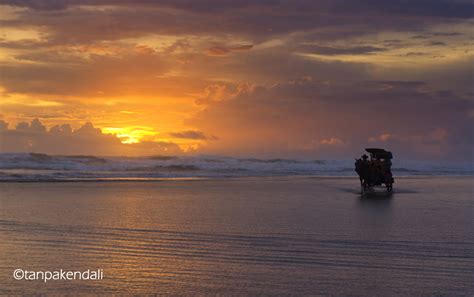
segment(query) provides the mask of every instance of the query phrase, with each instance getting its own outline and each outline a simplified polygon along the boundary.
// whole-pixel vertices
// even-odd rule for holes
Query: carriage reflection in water
[[[387,192],[392,192],[394,180],[391,170],[392,163],[391,160],[393,157],[391,152],[378,148],[366,148],[366,152],[370,153],[370,161],[365,153],[360,159],[356,159],[355,166],[355,170],[359,176],[361,187],[361,193],[364,194],[369,192],[373,192],[375,187],[385,187]]]

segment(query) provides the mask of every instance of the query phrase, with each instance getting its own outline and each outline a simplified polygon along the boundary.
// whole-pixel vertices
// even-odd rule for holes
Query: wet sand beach
[[[358,192],[358,179],[345,177],[275,177],[153,181],[0,183],[0,294],[120,294],[251,295],[418,296],[472,296],[474,292],[474,223],[473,176],[446,177],[413,177],[397,178],[393,195],[379,194],[374,197],[361,197]],[[103,280],[47,281],[13,280],[12,272],[19,268],[35,271],[104,269]]]

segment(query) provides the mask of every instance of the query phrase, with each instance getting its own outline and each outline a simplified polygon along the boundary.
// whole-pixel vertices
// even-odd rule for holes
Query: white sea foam
[[[352,160],[306,160],[284,159],[249,159],[215,156],[160,156],[138,157],[107,157],[85,156],[54,156],[42,154],[13,154],[0,154],[0,181],[20,181],[33,180],[37,181],[62,180],[135,179],[214,177],[272,176],[295,175],[346,176],[355,174]],[[474,175],[473,163],[459,165],[447,164],[401,161],[394,160],[393,171],[395,175]]]

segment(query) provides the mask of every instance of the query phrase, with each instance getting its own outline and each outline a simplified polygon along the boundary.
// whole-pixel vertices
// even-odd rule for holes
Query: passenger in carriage
[[[376,185],[380,184],[383,180],[383,175],[384,177],[383,170],[383,164],[381,160],[378,156],[370,156],[372,157],[370,162],[369,163],[370,172],[369,177],[370,182]]]

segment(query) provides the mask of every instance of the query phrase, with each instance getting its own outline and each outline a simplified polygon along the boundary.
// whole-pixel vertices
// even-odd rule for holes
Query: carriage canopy
[[[368,148],[364,149],[369,153],[370,153],[371,157],[375,159],[392,159],[393,157],[392,153],[383,149],[377,148]]]

